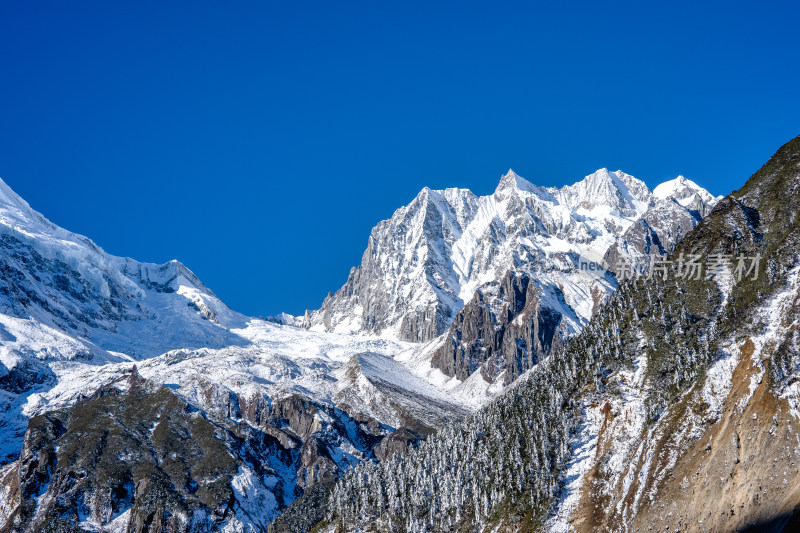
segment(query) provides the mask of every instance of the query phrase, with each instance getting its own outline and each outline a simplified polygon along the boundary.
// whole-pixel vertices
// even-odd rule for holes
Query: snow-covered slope
[[[6,462],[18,455],[29,417],[57,408],[64,408],[95,391],[101,385],[128,373],[135,362],[143,376],[157,384],[169,385],[184,401],[223,418],[246,419],[230,405],[267,405],[296,394],[333,408],[340,405],[361,418],[374,420],[390,431],[412,419],[429,427],[462,415],[474,405],[462,406],[457,396],[416,376],[390,357],[411,347],[403,343],[311,331],[247,317],[232,311],[177,260],[157,266],[107,254],[89,239],[51,224],[0,180],[0,358],[0,429],[3,435],[0,462]]]
[[[575,333],[590,317],[599,300],[613,291],[617,281],[607,270],[616,271],[619,261],[630,262],[634,268],[646,267],[652,254],[664,254],[714,206],[718,199],[683,176],[659,186],[655,195],[643,182],[620,171],[601,169],[575,184],[556,189],[536,186],[510,170],[503,176],[493,195],[478,197],[466,189],[422,190],[412,203],[397,210],[392,217],[374,227],[360,266],[352,269],[345,286],[326,298],[319,310],[306,313],[307,327],[350,333],[370,333],[417,342],[429,340],[443,333],[476,290],[496,281],[512,270],[530,273],[543,293],[556,295],[552,305],[559,305],[561,298],[566,302],[568,329]]]
[[[179,262],[173,261],[160,265],[139,262],[107,254],[89,239],[58,227],[30,208],[28,204],[0,180],[0,288],[0,312],[17,317],[35,320],[100,345],[107,350],[122,352],[134,358],[149,357],[179,347],[221,347],[246,342],[229,331],[244,324],[245,317],[232,311],[201,283],[193,273]]]
[[[457,396],[448,394],[445,388],[420,378],[393,359],[394,355],[410,348],[409,344],[381,339],[307,331],[296,327],[284,326],[252,318],[245,327],[233,331],[249,341],[248,346],[231,346],[221,349],[177,349],[156,357],[136,362],[139,375],[155,383],[166,385],[191,404],[224,417],[231,417],[231,407],[255,401],[271,402],[297,395],[332,405],[345,405],[352,413],[375,418],[394,427],[401,425],[405,404],[413,397],[425,404],[415,414],[417,419],[432,425],[464,414],[467,410],[461,406]],[[81,361],[72,361],[67,364],[55,364],[51,367],[58,377],[57,384],[48,390],[30,395],[25,406],[25,414],[31,416],[52,408],[68,406],[82,396],[91,394],[99,383],[110,382],[130,372],[131,361],[98,366]],[[354,393],[349,389],[357,389],[357,402],[353,402]]]

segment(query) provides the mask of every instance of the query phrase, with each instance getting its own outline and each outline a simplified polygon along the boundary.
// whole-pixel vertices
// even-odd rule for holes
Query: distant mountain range
[[[651,259],[672,252],[679,240],[708,214],[719,199],[683,176],[664,183],[651,192],[643,182],[623,172],[601,169],[572,185],[556,188],[539,188],[511,171],[504,175],[492,196],[477,197],[467,189],[423,190],[413,201],[373,228],[360,266],[352,269],[345,286],[326,298],[321,308],[293,321],[315,330],[377,335],[415,342],[434,341],[430,364],[448,376],[466,380],[479,369],[485,381],[510,383],[571,336],[579,331],[617,286],[616,273],[648,270]]]
[[[320,309],[306,313],[305,323],[312,328],[347,333],[371,333],[414,342],[426,342],[444,333],[463,306],[472,299],[476,291],[502,279],[510,271],[529,273],[549,304],[563,313],[572,333],[589,320],[596,305],[615,288],[615,280],[604,273],[580,270],[581,259],[614,268],[621,259],[637,267],[646,266],[649,256],[671,252],[678,240],[696,225],[720,200],[683,176],[664,183],[651,192],[643,182],[620,171],[601,169],[574,184],[557,189],[537,187],[510,170],[505,174],[492,195],[480,197],[465,189],[422,190],[412,203],[397,210],[391,218],[378,224],[372,231],[360,266],[352,269],[345,286],[326,298]]]

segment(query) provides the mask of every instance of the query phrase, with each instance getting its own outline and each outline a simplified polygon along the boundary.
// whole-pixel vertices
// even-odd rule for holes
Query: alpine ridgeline
[[[613,290],[615,283],[599,266],[608,266],[613,270],[622,263],[636,269],[647,265],[650,256],[665,254],[716,205],[717,198],[684,177],[661,184],[652,193],[643,182],[620,171],[601,169],[575,184],[558,189],[537,187],[511,171],[503,176],[493,195],[478,197],[467,189],[422,190],[412,203],[396,211],[391,219],[379,223],[372,231],[360,266],[352,269],[345,286],[327,297],[319,310],[306,312],[306,325],[338,332],[383,334],[414,342],[431,340],[446,331],[464,304],[472,299],[478,289],[500,281],[510,270],[530,274],[545,298],[564,313],[573,329],[589,319],[600,300]]]
[[[708,217],[684,238],[651,278],[640,277],[622,284],[578,335],[488,406],[454,426],[447,427],[400,459],[359,465],[337,484],[330,499],[329,523],[350,531],[795,531],[800,523],[800,336],[800,136],[783,146],[742,188],[720,201]]]
[[[578,183],[558,189],[537,187],[509,170],[491,196],[478,197],[466,189],[423,190],[413,202],[373,229],[360,267],[353,268],[345,285],[337,293],[328,296],[319,310],[305,313],[304,324],[310,328],[349,333],[372,333],[412,341],[434,340],[434,349],[425,350],[430,365],[448,376],[464,380],[478,371],[486,381],[509,384],[581,329],[617,285],[617,277],[648,270],[651,260],[673,250],[677,242],[715,206],[718,199],[683,176],[664,183],[651,192],[643,182],[620,171],[601,169]]]
[[[463,416],[472,408],[453,401],[452,394],[416,376],[391,356],[409,348],[408,344],[308,331],[234,313],[180,263],[148,264],[109,255],[89,239],[60,228],[40,215],[0,180],[0,478],[0,531],[264,531],[289,505],[301,510],[306,521],[316,517],[330,482],[356,462],[400,453],[438,427]]]

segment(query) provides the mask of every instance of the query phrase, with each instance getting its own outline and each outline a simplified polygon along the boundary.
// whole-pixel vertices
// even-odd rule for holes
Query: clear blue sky
[[[0,177],[58,225],[89,236],[111,253],[156,262],[177,258],[188,265],[233,308],[254,316],[317,307],[328,291],[337,289],[360,258],[372,226],[411,200],[421,188],[465,187],[487,195],[509,167],[540,185],[562,185],[602,167],[619,168],[645,180],[650,186],[681,173],[720,195],[740,186],[781,144],[800,133],[800,51],[796,2],[469,3],[393,2],[66,2],[32,2],[2,2],[0,14]]]

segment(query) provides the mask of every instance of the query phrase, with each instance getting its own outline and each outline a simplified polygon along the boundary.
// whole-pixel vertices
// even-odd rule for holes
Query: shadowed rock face
[[[319,430],[321,426],[318,414],[321,408],[305,398],[296,395],[283,399],[279,400],[273,403],[270,415],[270,419],[271,423],[279,425],[287,425],[296,435],[305,441],[313,433]]]
[[[339,468],[332,458],[327,448],[322,440],[313,436],[305,442],[301,450],[301,465],[298,471],[298,485],[304,489],[306,489],[324,480],[338,477],[340,472]]]
[[[325,519],[327,501],[330,491],[335,483],[335,478],[328,478],[312,487],[290,505],[274,522],[269,525],[268,533],[307,533]]]
[[[402,455],[411,447],[417,446],[425,437],[410,427],[403,427],[384,437],[374,449],[374,453],[379,462],[397,455]]]
[[[493,383],[502,373],[504,385],[510,383],[537,363],[540,358],[545,357],[563,342],[559,333],[562,314],[542,304],[539,292],[528,274],[509,272],[498,286],[488,291],[478,291],[473,299],[457,315],[442,346],[437,350],[432,359],[432,365],[448,375],[464,381],[479,368],[485,380]]]
[[[272,401],[262,396],[239,399],[239,405],[244,419],[279,441],[285,449],[299,450],[299,461],[293,465],[297,472],[297,486],[304,491],[326,479],[339,476],[341,468],[333,458],[335,448],[340,447],[346,439],[353,448],[369,455],[372,449],[384,436],[386,431],[377,421],[363,416],[356,418],[337,408],[296,395]]]

